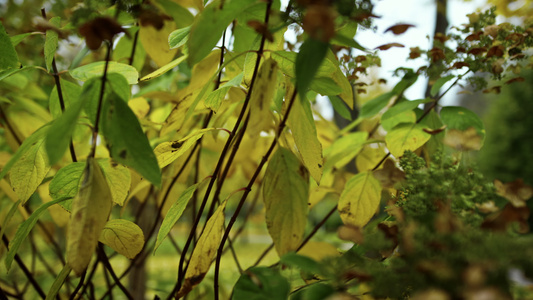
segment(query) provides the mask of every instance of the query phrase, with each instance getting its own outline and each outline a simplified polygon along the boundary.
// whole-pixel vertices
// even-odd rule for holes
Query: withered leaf
[[[449,146],[457,150],[462,151],[476,150],[480,150],[482,145],[481,144],[482,141],[481,136],[479,136],[475,128],[471,127],[464,131],[453,129],[448,130],[444,139],[444,143]]]
[[[516,82],[523,82],[526,80],[522,77],[516,77],[514,78],[513,78],[505,82],[505,84],[510,84]]]
[[[499,94],[501,91],[501,86],[496,86],[486,89],[485,89],[481,92],[486,93],[490,93]]]
[[[379,170],[374,171],[374,177],[381,183],[383,187],[389,188],[393,188],[396,183],[405,179],[405,173],[398,168],[391,159],[387,159],[384,164],[382,169],[377,169]]]
[[[253,29],[258,33],[265,36],[265,37],[268,41],[273,42],[274,40],[274,38],[272,34],[268,29],[268,28],[264,23],[257,20],[249,20],[247,23],[247,25]]]
[[[415,27],[415,25],[407,24],[398,24],[393,26],[392,26],[385,30],[384,33],[391,31],[393,34],[398,35],[405,33],[409,28],[414,27]]]
[[[488,58],[494,56],[498,57],[502,57],[504,55],[505,47],[502,45],[498,45],[490,48],[489,49],[486,56]]]
[[[522,179],[518,179],[516,180],[505,184],[498,180],[493,181],[495,186],[497,194],[503,197],[508,200],[515,207],[522,207],[526,206],[526,201],[533,196],[533,188],[530,186],[524,183]]]
[[[405,47],[405,46],[399,43],[388,43],[390,44],[385,44],[377,47],[374,49],[378,49],[384,51],[389,49],[393,47],[398,47],[402,48]]]
[[[79,29],[79,33],[86,39],[86,43],[89,49],[93,50],[97,50],[100,46],[103,41],[111,42],[114,36],[119,33],[125,32],[121,26],[115,19],[108,17],[97,17],[83,24]]]

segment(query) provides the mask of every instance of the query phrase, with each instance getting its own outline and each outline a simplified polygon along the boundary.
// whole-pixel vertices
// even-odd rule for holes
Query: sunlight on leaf
[[[132,222],[124,219],[114,219],[107,222],[101,232],[99,238],[100,242],[110,247],[118,253],[132,260],[142,249],[144,245],[144,235],[142,230],[139,226]]]
[[[141,26],[139,30],[139,39],[142,44],[144,49],[151,59],[155,62],[157,66],[161,67],[166,65],[172,61],[178,50],[170,49],[168,41],[169,35],[174,31],[176,27],[174,22],[170,21],[164,20],[164,26],[159,30],[151,26]]]
[[[168,142],[164,142],[158,145],[154,150],[160,169],[168,165],[174,161],[182,155],[196,143],[205,133],[210,131],[217,130],[216,128],[205,128],[192,133],[185,137],[179,140],[175,141]]]
[[[381,186],[378,180],[375,179],[371,172],[363,172],[354,176],[347,182],[339,200],[338,208],[341,218],[345,224],[347,224],[361,227],[367,224],[377,211],[378,210],[381,197]]]
[[[105,66],[105,61],[91,63],[83,66],[82,66],[70,71],[70,75],[76,80],[85,81],[95,77],[100,78],[103,74]],[[125,77],[129,84],[137,84],[139,77],[139,75],[136,69],[132,66],[126,64],[110,61],[108,68],[108,74],[113,73],[117,73]]]
[[[274,243],[275,248],[280,256],[291,251],[295,251],[301,243],[307,221],[309,190],[309,174],[298,158],[288,149],[281,147],[275,153],[268,164],[263,181],[263,197],[265,208],[266,225]]]
[[[431,137],[431,135],[425,132],[423,126],[419,124],[400,124],[387,134],[385,138],[386,143],[389,150],[392,155],[396,157],[399,157],[403,155],[404,151],[410,150],[413,151],[419,148],[425,144]]]

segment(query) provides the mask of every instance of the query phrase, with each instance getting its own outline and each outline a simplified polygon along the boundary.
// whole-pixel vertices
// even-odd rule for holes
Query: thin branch
[[[17,263],[28,280],[28,281],[34,288],[37,292],[41,298],[45,299],[46,295],[42,289],[39,284],[33,276],[33,275],[26,266],[17,253],[14,258]],[[8,238],[4,235],[2,235],[2,240],[7,249],[9,246],[9,242]]]
[[[228,224],[221,241],[217,251],[217,255],[215,267],[214,284],[214,290],[215,300],[219,300],[219,291],[218,283],[220,270],[220,266],[221,258],[225,243],[234,224],[240,211],[241,210],[248,195],[251,191],[252,187],[260,173],[264,165],[265,165],[277,144],[277,140],[281,135],[284,129],[297,95],[297,90],[295,89],[291,98],[288,104],[287,109],[283,118],[279,125],[276,137],[272,142],[269,148],[263,157],[252,177],[249,182],[239,202],[237,207]]]
[[[105,267],[109,272],[115,283],[121,290],[127,298],[128,299],[132,300],[134,299],[127,289],[122,284],[113,269],[106,255],[102,244],[100,242],[97,249],[97,250],[99,258],[102,262]]]

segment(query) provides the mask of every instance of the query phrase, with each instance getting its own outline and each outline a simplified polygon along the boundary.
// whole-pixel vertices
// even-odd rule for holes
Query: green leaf
[[[409,150],[414,151],[424,145],[431,137],[431,135],[423,130],[425,128],[420,124],[400,124],[387,134],[385,138],[386,143],[389,150],[392,155],[398,158],[403,155],[404,151]]]
[[[60,78],[62,94],[64,103],[66,109],[68,109],[71,104],[76,103],[80,100],[80,96],[82,91],[82,87],[76,83],[71,82]],[[49,110],[51,114],[55,119],[62,115],[61,107],[60,104],[57,90],[57,86],[54,85],[49,98]],[[96,86],[93,87],[96,88]]]
[[[103,111],[102,122],[102,130],[107,142],[111,157],[116,161],[134,169],[142,176],[157,186],[161,186],[161,172],[155,155],[146,136],[143,131],[136,116],[125,102],[117,94],[112,93],[106,100]]]
[[[184,191],[181,194],[168,211],[165,217],[162,222],[161,226],[157,235],[156,243],[154,249],[154,254],[163,241],[170,232],[174,225],[178,221],[186,207],[189,201],[194,194],[199,184],[199,182],[189,187]]]
[[[448,76],[440,78],[437,80],[436,81],[431,88],[430,93],[431,96],[433,97],[437,95],[443,85],[452,79],[456,78],[456,76],[454,75],[448,75]]]
[[[465,131],[471,127],[475,128],[477,132],[481,137],[483,142],[485,135],[485,130],[483,122],[477,114],[466,108],[462,107],[450,106],[442,108],[440,114],[442,121],[447,127],[447,129],[455,129],[461,131]]]
[[[309,171],[314,180],[319,184],[323,170],[323,163],[322,146],[317,136],[317,132],[311,110],[309,101],[301,101],[295,100],[288,119],[288,124],[294,136],[295,142],[304,164]]]
[[[47,30],[46,35],[44,47],[44,52],[45,62],[46,68],[50,71],[52,68],[52,62],[54,58],[56,51],[58,47],[58,32],[51,30]],[[49,20],[50,24],[56,27],[60,27],[61,19],[60,17],[54,17]]]
[[[96,121],[96,117],[100,95],[101,85],[101,78],[91,78],[83,86],[81,94],[81,100],[84,104],[84,109],[93,125]],[[116,73],[114,74],[108,74],[104,94],[104,101],[113,93],[117,95],[126,103],[130,97],[130,87],[126,80],[122,75]]]
[[[19,68],[18,58],[17,54],[9,36],[8,36],[1,21],[0,23],[0,48],[2,53],[0,56],[0,69],[1,71],[12,68]]]
[[[187,43],[189,34],[191,30],[191,26],[186,26],[188,27],[181,28],[174,31],[170,34],[168,40],[170,48],[171,49],[179,48]]]
[[[241,71],[241,73],[221,86],[216,90],[211,92],[206,98],[204,102],[205,106],[211,109],[215,112],[217,112],[228,91],[229,91],[231,87],[238,87],[242,81],[244,75]]]
[[[84,103],[78,99],[76,102],[71,104],[60,117],[53,121],[46,137],[45,147],[48,157],[50,165],[53,165],[59,161],[67,150],[77,122],[78,117],[82,109]]]
[[[340,116],[349,121],[353,120],[352,119],[351,113],[349,109],[345,103],[339,96],[329,96],[328,98],[333,108]]]
[[[57,172],[51,181],[49,187],[49,192],[52,198],[55,200],[63,198],[71,198],[75,197],[78,192],[79,187],[82,177],[83,172],[85,168],[85,162],[73,162],[62,168]],[[71,209],[72,200],[68,200],[59,204],[68,211],[71,212],[72,208]]]
[[[296,86],[303,101],[307,101],[303,97],[314,78],[320,66],[326,55],[329,48],[329,44],[309,37],[301,46],[298,54],[296,58],[295,66]]]
[[[0,81],[10,76],[22,71],[33,69],[37,69],[39,67],[35,66],[23,66],[25,67],[17,68],[11,68],[4,70],[0,71]]]
[[[390,131],[395,127],[400,124],[405,123],[415,123],[416,121],[416,115],[414,111],[407,110],[397,114],[393,117],[383,120],[382,119],[381,125],[386,131]]]
[[[125,30],[129,35],[125,35],[120,38],[116,44],[113,50],[112,55],[112,60],[123,63],[129,63],[132,53],[132,48],[134,45],[135,36],[139,30],[139,26],[134,26]],[[138,71],[142,70],[146,60],[146,52],[141,42],[137,42],[135,45],[135,52],[133,55],[133,62],[130,64]]]
[[[68,276],[72,270],[68,264],[66,264],[62,269],[59,275],[57,276],[52,285],[46,296],[45,300],[51,300],[56,299],[56,297],[63,284]]]
[[[43,136],[31,143],[17,159],[12,166],[10,172],[10,176],[11,186],[22,202],[22,206],[27,201],[44,179],[50,169],[50,165],[44,148],[45,140]]]
[[[144,235],[142,229],[134,223],[130,221],[122,219],[115,219],[113,220],[109,220],[105,225],[100,234],[99,241],[104,244],[110,247],[118,253],[132,260],[142,249],[144,245]]]
[[[191,66],[199,62],[208,55],[220,39],[223,32],[234,19],[242,12],[251,6],[261,4],[253,0],[227,0],[223,2],[220,0],[216,0],[208,4],[201,13],[197,15],[191,27],[189,38],[187,42],[187,46],[189,50],[189,56],[188,61]]]
[[[309,88],[324,96],[333,96],[338,95],[343,91],[342,89],[332,78],[328,77],[319,77],[321,78],[316,78],[312,81]]]
[[[9,270],[12,264],[14,258],[17,253],[19,248],[24,240],[25,241],[28,235],[33,228],[37,222],[42,213],[46,211],[48,207],[66,200],[67,198],[61,198],[43,204],[32,213],[18,228],[13,239],[9,242],[9,249],[5,259],[5,267]]]
[[[341,34],[338,34],[333,37],[332,42],[334,44],[357,49],[363,51],[367,52],[367,49],[352,38],[347,37]]]
[[[232,300],[284,300],[288,299],[290,290],[290,285],[286,278],[281,275],[278,270],[266,267],[252,267],[245,271],[240,277],[234,286]]]
[[[280,258],[280,263],[287,266],[299,268],[301,271],[308,272],[312,274],[320,274],[321,272],[320,264],[311,258],[306,256],[293,253],[287,253]]]
[[[346,224],[348,224],[361,227],[367,224],[377,211],[380,203],[381,195],[381,186],[378,180],[374,178],[372,172],[362,172],[352,177],[346,184],[339,200],[338,208],[342,221]]]
[[[82,66],[70,71],[70,75],[74,78],[81,81],[87,81],[92,78],[101,78],[103,75],[106,62],[104,61],[92,63]],[[107,74],[117,73],[125,77],[129,85],[130,84],[137,84],[139,77],[139,75],[136,69],[132,66],[126,64],[110,61],[108,67]]]
[[[36,34],[34,33],[28,32],[30,33],[17,34],[19,35],[11,36],[10,39],[13,46],[14,47],[15,47],[23,40],[27,37],[31,35],[32,35]]]
[[[336,292],[334,288],[329,284],[321,282],[317,283],[311,284],[304,288],[294,293],[290,300],[320,300],[327,299]]]
[[[309,174],[305,167],[301,164],[299,159],[288,149],[280,147],[272,157],[267,167],[263,181],[263,198],[265,206],[266,225],[279,255],[283,255],[291,251],[295,251],[299,246],[304,233],[307,220],[309,192]]]
[[[158,0],[157,4],[159,4],[163,7],[166,14],[170,15],[176,24],[177,28],[180,28],[188,26],[193,22],[194,18],[193,14],[186,8],[175,2],[171,0]]]
[[[389,102],[391,98],[395,95],[395,93],[391,91],[380,95],[373,99],[363,104],[361,108],[360,115],[361,118],[370,118],[374,116],[380,112]]]
[[[18,209],[21,202],[21,200],[19,200],[12,204],[12,205],[10,209],[4,218],[0,232],[0,237],[2,237],[4,235],[5,231],[9,224],[14,214]]]
[[[165,65],[151,73],[139,79],[140,82],[147,81],[158,77],[162,75],[171,70],[187,59],[187,55],[183,55],[178,58]]]
[[[333,144],[324,150],[325,161],[325,169],[327,170],[333,167],[340,169],[352,160],[361,150],[365,144],[368,137],[368,132],[353,132],[339,138],[334,141]]]
[[[393,106],[391,107],[382,115],[381,120],[382,122],[397,115],[401,113],[409,110],[413,110],[419,106],[421,104],[428,103],[434,101],[431,99],[421,99],[419,100],[411,100],[413,101],[407,100],[399,102],[398,102]]]
[[[271,58],[277,62],[278,66],[282,72],[293,79],[296,75],[295,65],[299,55],[299,53],[292,52],[288,51],[275,51],[271,53]],[[338,71],[338,66],[333,62],[329,59],[323,59],[314,77],[320,78],[321,77],[332,77]]]

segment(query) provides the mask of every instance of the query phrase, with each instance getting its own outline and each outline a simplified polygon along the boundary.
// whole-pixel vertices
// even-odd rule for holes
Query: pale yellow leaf
[[[270,106],[276,93],[278,85],[278,76],[279,70],[276,61],[270,58],[264,61],[256,78],[250,101],[250,117],[248,126],[246,132],[249,136],[253,137],[258,136],[261,131],[268,131],[273,125],[272,115],[270,111]]]
[[[399,157],[403,155],[404,151],[409,150],[413,151],[424,145],[432,136],[424,131],[422,125],[418,124],[401,124],[388,133],[385,138],[387,147],[392,155],[396,157]]]
[[[205,128],[197,131],[179,140],[175,141],[168,142],[164,142],[158,145],[154,150],[160,169],[168,165],[174,161],[182,155],[196,143],[203,135],[205,133],[209,131],[215,130],[215,128]]]
[[[380,203],[382,189],[378,180],[376,180],[371,172],[363,172],[354,176],[347,182],[339,200],[338,208],[341,218],[345,224],[357,226],[361,227],[367,224],[377,211]]]
[[[172,21],[164,20],[164,26],[162,29],[158,30],[152,26],[141,26],[139,30],[139,38],[143,46],[147,53],[150,57],[157,65],[161,67],[172,61],[173,58],[177,52],[177,49],[171,50],[168,41],[168,37],[172,31],[176,29],[175,23]]]
[[[317,137],[317,132],[311,110],[309,101],[301,101],[298,97],[295,101],[289,116],[288,123],[294,137],[295,142],[304,164],[313,178],[319,185],[323,170],[323,163],[322,146]]]
[[[144,244],[144,237],[142,229],[137,225],[130,221],[122,219],[114,219],[107,222],[100,235],[99,241],[110,247],[118,253],[132,260],[142,249]]]
[[[295,251],[299,246],[303,237],[307,220],[309,192],[309,174],[296,155],[286,148],[280,147],[273,156],[268,165],[263,181],[263,198],[265,205],[265,214],[267,227],[279,256],[281,256],[291,251]]]
[[[67,249],[66,254],[68,263],[78,276],[86,269],[97,246],[100,234],[106,223],[109,216],[112,205],[112,197],[111,192],[100,167],[94,159],[89,157],[84,171],[83,178],[80,188],[72,204],[72,214],[68,224],[67,241]]]
[[[11,185],[21,201],[23,205],[36,190],[50,169],[48,158],[44,145],[45,145],[44,139],[40,139],[35,144],[31,145],[13,166],[10,171],[10,177]]]
[[[131,173],[129,169],[122,165],[115,162],[113,162],[109,159],[98,160],[101,167],[107,182],[110,187],[114,187],[110,190],[112,197],[114,203],[122,206],[128,194],[130,188],[131,180]]]
[[[366,145],[356,157],[356,167],[360,172],[372,170],[383,158],[386,154],[384,147],[380,146],[370,145]]]
[[[338,249],[330,243],[324,242],[308,241],[297,253],[301,255],[307,256],[311,258],[316,261],[320,261],[324,259],[335,257],[339,257],[340,253]]]
[[[186,294],[202,281],[208,271],[215,256],[224,231],[224,224],[225,218],[224,211],[227,203],[225,200],[208,220],[204,230],[197,242],[190,259],[188,268],[185,275],[185,279],[181,289],[178,293],[178,298]]]
[[[146,99],[143,97],[139,97],[131,99],[128,101],[128,105],[132,110],[137,117],[138,119],[142,119],[146,117],[146,116],[150,110],[150,106]]]
[[[53,205],[47,208],[47,209],[50,214],[56,225],[60,227],[64,227],[67,225],[69,218],[69,213],[65,209],[58,205]],[[39,195],[44,203],[49,202],[53,200],[49,193],[49,189],[50,181],[49,181],[39,187],[38,190]]]

